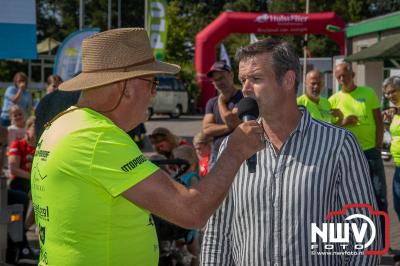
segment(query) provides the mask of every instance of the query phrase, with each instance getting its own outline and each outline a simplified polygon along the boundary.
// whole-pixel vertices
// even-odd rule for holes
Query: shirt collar
[[[301,113],[301,118],[299,123],[295,130],[292,132],[298,132],[304,137],[311,123],[311,116],[309,112],[307,111],[305,107],[301,106],[298,106],[299,110]]]

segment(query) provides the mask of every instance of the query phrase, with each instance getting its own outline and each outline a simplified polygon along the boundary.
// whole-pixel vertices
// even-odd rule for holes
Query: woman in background
[[[5,92],[4,97],[0,123],[1,126],[8,127],[11,123],[9,113],[11,106],[15,104],[19,106],[26,116],[26,117],[30,116],[32,108],[32,97],[27,88],[28,83],[28,79],[27,75],[23,72],[17,72],[14,76],[13,81],[14,85],[8,87]]]

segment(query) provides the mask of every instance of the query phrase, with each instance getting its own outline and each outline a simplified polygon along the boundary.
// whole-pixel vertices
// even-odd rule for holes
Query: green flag
[[[167,17],[167,4],[166,0],[147,0],[147,30],[149,34],[150,41],[153,52],[157,60],[163,60],[165,56],[165,51],[167,39],[168,20]]]

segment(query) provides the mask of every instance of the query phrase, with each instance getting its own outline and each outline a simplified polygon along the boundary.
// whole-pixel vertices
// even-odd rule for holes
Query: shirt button
[[[273,207],[275,207],[275,208],[279,205],[276,203],[277,202],[273,203]]]

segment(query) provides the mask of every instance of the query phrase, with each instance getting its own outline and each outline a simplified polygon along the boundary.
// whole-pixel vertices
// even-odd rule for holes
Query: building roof
[[[41,54],[43,53],[47,53],[55,48],[57,48],[60,44],[61,43],[56,40],[51,38],[46,38],[38,44],[37,45],[37,53]]]
[[[351,55],[345,58],[345,61],[373,61],[393,59],[400,59],[400,34],[395,34],[382,39],[378,42],[374,44],[369,47],[364,49],[357,53]]]
[[[370,33],[383,31],[392,29],[396,28],[400,28],[400,10],[389,14],[369,19],[362,21],[358,23],[349,25],[346,29],[346,37],[349,38]]]

